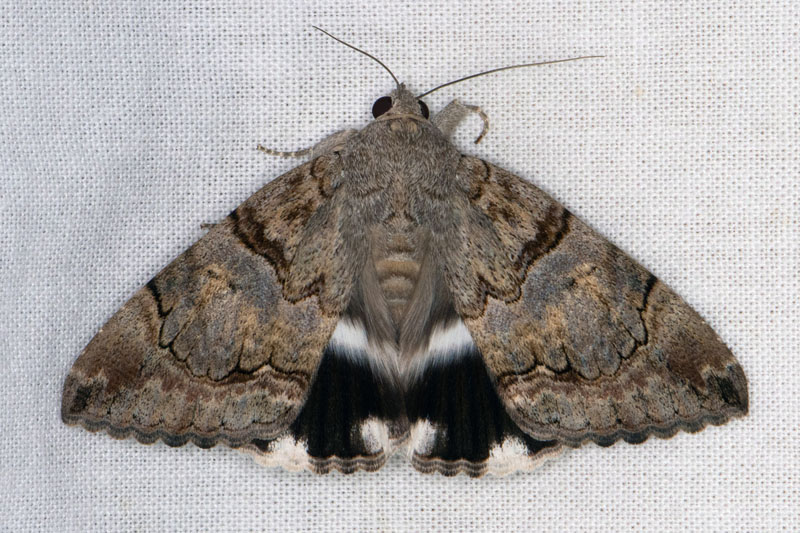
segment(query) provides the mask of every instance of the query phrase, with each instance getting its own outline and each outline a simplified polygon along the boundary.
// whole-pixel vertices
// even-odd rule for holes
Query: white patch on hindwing
[[[386,377],[393,381],[397,373],[397,349],[389,343],[382,343],[378,345],[368,338],[366,329],[361,321],[345,317],[338,322],[329,342],[329,347],[337,356],[345,358],[355,364],[368,364],[375,374]]]
[[[445,430],[435,428],[427,419],[421,419],[414,424],[411,429],[407,448],[409,456],[415,453],[425,456],[431,453],[437,437],[437,432]]]
[[[370,453],[375,454],[382,452],[389,453],[392,449],[388,428],[385,421],[375,417],[371,417],[363,422],[360,427],[360,431],[365,445],[366,450]]]
[[[269,467],[281,467],[289,471],[311,470],[311,465],[309,458],[306,441],[298,440],[290,435],[285,435],[269,443],[270,444],[266,452],[250,448],[242,448],[245,452],[249,453],[258,464]]]
[[[539,467],[545,462],[554,458],[561,454],[565,449],[561,444],[557,444],[552,447],[543,449],[533,456],[529,455],[529,450],[523,441],[517,437],[507,436],[502,443],[495,444],[491,449],[487,464],[486,474],[502,476],[521,471],[531,471]]]
[[[368,350],[369,346],[366,330],[360,322],[355,322],[348,318],[343,318],[338,322],[329,342],[330,346],[345,355]]]
[[[474,346],[474,342],[468,329],[462,320],[460,319],[445,326],[436,326],[432,332],[428,344],[428,351],[429,357],[448,359],[453,357],[467,349]]]
[[[444,366],[477,349],[470,333],[463,321],[459,318],[455,321],[451,321],[443,325],[439,324],[434,327],[429,337],[427,344],[409,359],[403,374],[406,384],[420,377],[430,366]]]

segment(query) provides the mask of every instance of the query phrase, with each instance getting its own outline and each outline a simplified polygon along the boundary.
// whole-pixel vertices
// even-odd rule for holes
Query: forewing
[[[204,447],[220,441],[235,446],[280,436],[298,414],[332,332],[348,298],[355,264],[347,261],[348,251],[338,232],[338,212],[331,178],[340,172],[338,156],[333,153],[303,165],[267,184],[142,288],[103,327],[76,360],[66,380],[62,400],[62,417],[68,424],[81,424],[91,430],[103,429],[117,438],[132,434],[145,443],[160,439],[177,446],[190,440]]]
[[[473,158],[463,157],[458,178],[469,185],[469,201],[464,230],[445,253],[446,278],[453,295],[456,311],[462,316],[481,353],[509,415],[522,430],[538,439],[556,439],[575,446],[589,439],[605,446],[619,439],[639,443],[649,435],[670,436],[680,429],[695,431],[709,423],[718,424],[747,412],[748,398],[746,377],[733,355],[701,317],[668,287],[539,189],[508,172]]]

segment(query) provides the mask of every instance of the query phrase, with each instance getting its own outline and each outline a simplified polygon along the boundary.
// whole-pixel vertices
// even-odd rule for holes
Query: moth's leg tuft
[[[295,151],[280,151],[265,147],[259,143],[257,149],[269,155],[288,158],[291,157],[303,157],[310,154],[312,159],[331,152],[341,149],[344,145],[347,139],[357,132],[357,130],[351,129],[336,132],[327,137],[312,147],[307,148]]]
[[[455,129],[466,116],[471,113],[477,113],[483,122],[483,127],[481,132],[474,142],[476,144],[480,142],[488,132],[489,126],[489,122],[488,117],[479,106],[463,104],[457,100],[453,100],[441,111],[433,117],[432,121],[448,138],[452,135]]]

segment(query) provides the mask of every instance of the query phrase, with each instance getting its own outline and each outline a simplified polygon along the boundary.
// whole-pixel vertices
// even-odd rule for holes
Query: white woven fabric
[[[4,2],[0,10],[0,198],[5,230],[0,234],[2,366],[0,381],[0,529],[65,531],[148,530],[225,531],[627,531],[772,531],[797,528],[800,493],[800,164],[800,72],[797,49],[800,8],[795,0],[650,2],[388,1],[383,2],[221,1]],[[202,234],[201,224],[217,221],[267,181],[299,163],[257,153],[256,143],[287,151],[308,146],[334,131],[367,123],[373,101],[393,87],[381,67],[310,28],[313,23],[377,55],[418,92],[475,71],[522,62],[604,53],[605,59],[506,72],[449,87],[426,99],[434,113],[454,97],[482,106],[491,119],[491,131],[479,146],[471,144],[481,125],[476,116],[464,122],[456,137],[457,145],[535,182],[645,265],[694,305],[736,353],[750,381],[751,413],[747,418],[691,435],[603,449],[592,445],[567,453],[533,473],[478,480],[421,475],[398,456],[376,474],[317,476],[261,468],[248,457],[228,448],[145,446],[62,425],[59,415],[62,382],[75,357],[110,315],[155,273]]]

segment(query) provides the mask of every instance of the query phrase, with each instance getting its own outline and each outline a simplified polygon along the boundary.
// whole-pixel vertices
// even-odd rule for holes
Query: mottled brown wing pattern
[[[330,177],[340,173],[339,155],[331,154],[305,164],[267,184],[141,289],[110,319],[80,355],[65,381],[61,414],[66,423],[78,423],[92,430],[103,429],[115,437],[133,435],[143,443],[160,439],[174,446],[190,441],[208,447],[220,441],[236,447],[256,439],[274,439],[293,421],[304,401],[325,346],[349,296],[355,265],[338,235],[335,208],[329,200],[335,188]]]
[[[483,356],[504,405],[519,428],[537,439],[556,439],[574,446],[590,440],[605,446],[619,439],[639,443],[651,434],[666,437],[681,429],[692,431],[745,414],[748,406],[747,381],[734,356],[702,318],[663,283],[536,187],[513,174],[474,158],[462,157],[458,178],[469,184],[471,211],[463,244],[451,247],[447,264],[470,265],[464,272],[447,276],[456,305]],[[493,250],[493,255],[476,263],[474,258],[459,255],[470,249]]]

